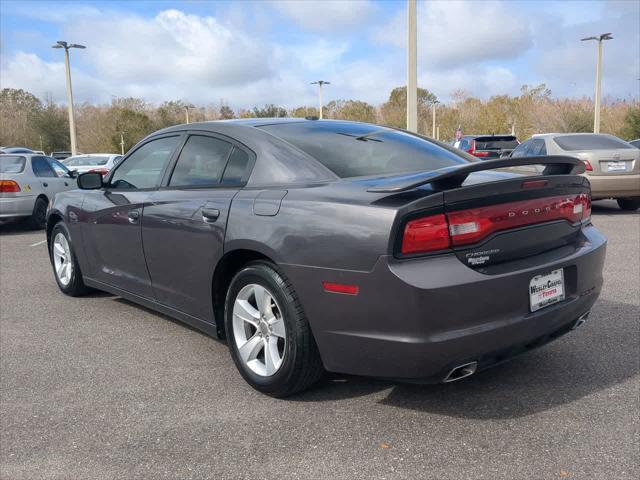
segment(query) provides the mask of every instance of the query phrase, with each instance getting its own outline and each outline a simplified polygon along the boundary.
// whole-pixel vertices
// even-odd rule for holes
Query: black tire
[[[33,210],[32,215],[28,218],[27,223],[30,228],[34,230],[40,230],[45,228],[46,224],[46,215],[48,204],[47,199],[40,197],[36,199]]]
[[[49,248],[49,253],[55,279],[61,291],[67,295],[75,297],[85,295],[93,290],[85,285],[82,277],[82,273],[76,257],[74,247],[68,229],[62,220],[56,224],[53,229],[51,234]],[[71,255],[72,267],[73,265],[71,278],[66,285],[61,282],[56,272],[56,268],[53,249],[54,249],[54,242],[58,234],[63,234],[67,241]]]
[[[617,199],[617,202],[619,206],[622,210],[630,211],[634,211],[639,209],[640,207],[640,199],[638,198],[634,198],[632,199]]]
[[[225,306],[225,324],[228,343],[233,360],[244,379],[256,390],[274,397],[285,397],[304,390],[320,379],[324,371],[319,353],[309,325],[298,297],[290,282],[273,264],[263,261],[256,261],[245,266],[233,277],[227,292]],[[276,373],[270,376],[261,376],[253,372],[240,358],[233,328],[233,309],[236,298],[241,289],[250,284],[257,284],[267,289],[281,309],[281,316],[286,326],[286,341],[282,363]]]

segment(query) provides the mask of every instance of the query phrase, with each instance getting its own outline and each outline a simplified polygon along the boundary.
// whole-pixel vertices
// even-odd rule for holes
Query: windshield
[[[90,157],[84,156],[82,157],[76,157],[68,158],[63,162],[67,167],[78,166],[97,166],[106,165],[108,161],[108,157],[104,156],[100,156]]]
[[[259,127],[297,147],[314,158],[342,178],[421,171],[427,171],[459,164],[467,164],[468,160],[438,145],[420,137],[400,131],[368,124],[341,122],[320,123],[306,122],[268,125]]]
[[[10,174],[21,173],[23,172],[25,165],[25,158],[20,156],[2,156],[0,159],[0,173]]]
[[[634,147],[618,138],[610,135],[600,135],[592,134],[590,135],[569,135],[559,136],[554,138],[555,143],[561,148],[566,151],[593,150],[629,149]]]

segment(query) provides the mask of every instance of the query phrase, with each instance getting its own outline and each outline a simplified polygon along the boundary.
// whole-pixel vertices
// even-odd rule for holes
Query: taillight
[[[87,172],[90,173],[99,173],[103,176],[106,176],[104,175],[108,174],[109,170],[104,168],[95,168],[97,169],[92,169]]]
[[[588,171],[593,171],[593,168],[589,161],[589,160],[584,159],[586,160],[582,160],[585,165],[585,170]]]
[[[12,180],[0,180],[0,193],[14,193],[22,191],[18,183]]]
[[[556,196],[508,203],[453,212],[447,214],[452,245],[456,246],[469,244],[477,242],[495,232],[554,220],[567,220],[572,223],[581,222],[587,206],[585,199],[589,197],[581,194],[570,196]]]
[[[401,250],[402,254],[426,253],[479,242],[493,233],[519,227],[556,220],[566,220],[573,224],[590,222],[591,202],[589,193],[574,195],[546,197],[457,211],[410,220],[405,226]]]
[[[448,248],[450,245],[447,220],[444,214],[438,214],[409,221],[405,226],[401,250],[403,254],[421,253],[440,250]]]
[[[476,151],[476,141],[472,140],[470,149],[466,152],[474,156],[479,157],[487,157],[489,156],[489,152],[485,151]]]

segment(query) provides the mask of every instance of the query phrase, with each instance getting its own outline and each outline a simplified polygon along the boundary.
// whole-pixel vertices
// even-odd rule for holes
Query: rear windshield
[[[629,149],[634,147],[618,138],[610,135],[594,135],[570,135],[555,137],[554,140],[559,147],[566,151],[591,150]]]
[[[20,156],[2,156],[0,159],[0,173],[9,174],[22,173],[24,169],[25,165],[25,158]]]
[[[475,139],[476,145],[476,150],[502,150],[507,149],[511,150],[516,148],[519,144],[515,136],[488,136],[486,137],[478,137]]]
[[[66,158],[63,162],[67,167],[76,166],[97,166],[106,165],[109,157],[103,156],[88,157],[84,157]]]
[[[302,122],[296,123],[267,125],[260,128],[288,142],[311,156],[342,178],[406,172],[427,171],[459,164],[467,164],[468,160],[438,145],[416,136],[387,128],[368,124],[334,122],[328,123]]]

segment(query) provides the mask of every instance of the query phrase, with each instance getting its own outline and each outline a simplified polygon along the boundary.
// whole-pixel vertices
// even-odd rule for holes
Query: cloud
[[[297,25],[304,29],[319,32],[333,32],[359,26],[365,23],[377,10],[375,4],[367,0],[348,0],[330,1],[322,0],[288,1],[272,1],[271,4],[279,11],[295,21]]]
[[[419,3],[417,11],[418,39],[418,50],[419,62],[426,67],[453,68],[462,65],[474,64],[489,60],[500,60],[511,59],[523,53],[533,45],[532,35],[525,17],[505,3],[491,2],[450,1],[440,2]],[[407,25],[406,10],[397,14],[387,25],[374,34],[374,40],[383,45],[387,44],[406,49]]]

